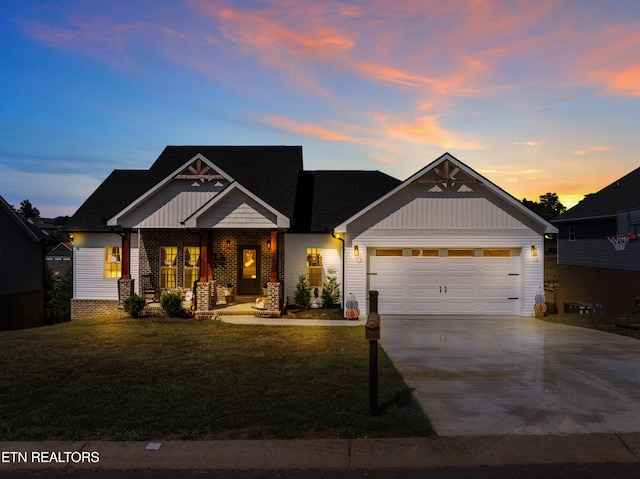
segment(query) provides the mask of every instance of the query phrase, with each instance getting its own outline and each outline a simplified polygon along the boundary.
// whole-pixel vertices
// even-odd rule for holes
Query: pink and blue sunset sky
[[[306,169],[377,169],[403,180],[447,151],[516,197],[536,200],[545,192],[556,192],[567,207],[640,166],[638,123],[640,100],[640,1],[559,0],[393,1],[275,0],[253,1],[209,0],[27,0],[0,3],[0,103],[0,195],[16,206],[27,197],[43,216],[71,215],[113,169],[147,169],[166,145],[302,145]]]

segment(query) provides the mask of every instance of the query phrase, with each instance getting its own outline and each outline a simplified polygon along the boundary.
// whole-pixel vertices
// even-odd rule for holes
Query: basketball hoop
[[[607,236],[607,238],[614,247],[616,251],[620,251],[625,250],[626,244],[632,239],[636,239],[636,234],[623,234],[621,235],[615,235]]]

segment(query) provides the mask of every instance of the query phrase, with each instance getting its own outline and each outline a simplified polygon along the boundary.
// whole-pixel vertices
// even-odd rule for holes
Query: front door
[[[259,246],[240,246],[238,250],[238,295],[257,295],[261,292],[259,281],[260,281]]]

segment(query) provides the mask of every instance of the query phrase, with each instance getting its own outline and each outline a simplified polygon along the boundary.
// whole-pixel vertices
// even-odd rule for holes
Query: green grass
[[[551,314],[547,316],[539,318],[545,321],[588,328],[631,337],[636,339],[640,339],[640,315],[607,314],[591,315],[567,314]]]
[[[0,440],[89,439],[122,440],[173,439],[334,438],[424,436],[433,433],[429,422],[412,399],[407,400],[407,388],[385,353],[380,348],[379,373],[381,414],[376,418],[368,415],[368,346],[362,327],[292,327],[225,324],[217,321],[98,318],[33,329],[0,333]]]

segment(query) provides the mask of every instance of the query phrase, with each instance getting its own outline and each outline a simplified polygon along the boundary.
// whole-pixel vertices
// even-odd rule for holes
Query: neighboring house
[[[47,252],[45,258],[46,264],[55,282],[63,279],[66,275],[70,273],[73,263],[73,248],[68,244],[62,242]]]
[[[640,242],[632,239],[620,251],[609,241],[608,236],[623,235],[633,238],[640,234],[640,167],[594,194],[588,196],[575,206],[551,221],[559,228],[558,241],[558,284],[557,301],[561,309],[573,310],[578,305],[615,313],[627,313],[640,310]]]
[[[149,170],[115,170],[69,220],[64,230],[74,235],[74,280],[73,319],[116,310],[120,301],[133,292],[143,294],[151,290],[196,289],[198,314],[204,314],[225,299],[220,287],[232,283],[236,301],[252,301],[265,294],[268,312],[276,314],[287,296],[291,302],[298,277],[304,273],[313,288],[320,289],[332,270],[342,288],[342,298],[353,292],[365,315],[368,290],[379,289],[381,312],[470,314],[487,313],[532,314],[535,292],[543,285],[542,254],[543,235],[557,230],[522,204],[447,153],[403,183],[378,171],[304,171],[301,147],[216,147],[168,146]]]
[[[4,199],[0,196],[0,330],[7,330],[34,327],[44,325],[45,318],[44,263],[44,255],[46,235],[19,215]]]
[[[503,314],[533,315],[535,294],[543,285],[543,234],[557,232],[555,227],[522,205],[519,201],[449,154],[445,154],[409,178],[396,188],[336,227],[334,231],[346,234],[346,289],[361,299],[366,297],[369,290],[378,290],[379,312],[394,314]]]

